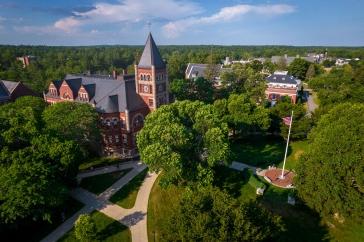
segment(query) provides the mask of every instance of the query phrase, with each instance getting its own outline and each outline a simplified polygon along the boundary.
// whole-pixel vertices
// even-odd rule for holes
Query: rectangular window
[[[148,105],[151,106],[153,106],[153,102],[154,104],[153,99],[149,99],[148,101]]]
[[[119,143],[119,136],[117,135],[115,135],[115,142],[118,143]]]
[[[108,139],[109,139],[109,143],[112,143],[112,136],[109,136]]]
[[[127,145],[127,135],[126,134],[122,134],[122,138],[123,144]]]

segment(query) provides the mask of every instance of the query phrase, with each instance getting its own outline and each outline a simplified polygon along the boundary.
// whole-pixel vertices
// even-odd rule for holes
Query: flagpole
[[[291,129],[293,118],[293,109],[291,113],[291,118],[289,128],[288,136],[286,146],[284,160],[284,162],[281,176],[279,177],[282,179],[284,179],[284,172],[286,160],[288,149],[289,141],[290,137]]]

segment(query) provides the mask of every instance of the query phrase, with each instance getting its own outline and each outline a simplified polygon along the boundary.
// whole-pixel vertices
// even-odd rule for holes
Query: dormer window
[[[54,88],[49,88],[49,91],[50,95],[55,96],[57,95],[56,89]]]
[[[88,97],[87,93],[79,93],[79,99],[82,101],[88,101]]]
[[[70,94],[69,96],[68,92],[66,92],[63,94],[63,98],[66,99],[71,99]]]

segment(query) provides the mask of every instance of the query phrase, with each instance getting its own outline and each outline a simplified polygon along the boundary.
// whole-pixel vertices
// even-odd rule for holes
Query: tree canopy
[[[276,238],[278,234],[284,230],[280,217],[273,215],[261,206],[256,203],[240,203],[231,197],[226,193],[216,188],[208,187],[196,191],[188,190],[184,193],[180,203],[168,218],[167,228],[170,232],[166,235],[172,237],[165,239],[172,241],[178,240],[179,241],[267,241]]]
[[[75,107],[75,105],[83,106],[87,104],[64,103],[47,106],[42,99],[34,97],[22,97],[11,103],[0,106],[0,206],[0,218],[9,224],[25,218],[51,220],[53,209],[62,205],[68,195],[67,185],[71,184],[78,170],[79,163],[85,158],[78,143],[78,137],[88,133],[94,127],[96,120],[89,121],[87,126],[78,130],[77,135],[69,135],[69,130],[59,128],[56,135],[53,126],[48,125],[49,120],[56,124],[83,123],[83,115],[74,115],[70,117],[66,115],[56,115],[50,119],[45,119],[59,106],[67,106],[72,107],[76,110],[84,110],[83,114],[87,117],[94,115],[95,110]]]
[[[317,125],[311,132],[309,136],[310,145],[307,152],[305,152],[298,163],[296,185],[300,196],[308,205],[324,216],[331,216],[336,214],[341,218],[358,218],[363,219],[364,211],[364,181],[363,177],[364,165],[364,114],[364,104],[352,104],[346,103],[338,105],[329,111],[328,114],[322,116]]]
[[[288,70],[290,74],[301,80],[305,80],[306,78],[306,74],[309,68],[310,64],[311,63],[301,58],[295,58],[292,63],[288,66]]]
[[[170,87],[171,92],[177,100],[181,101],[185,100],[198,101],[202,101],[206,103],[211,103],[213,100],[214,90],[213,81],[211,81],[202,77],[199,77],[194,79],[178,79],[171,82]]]
[[[137,135],[137,145],[142,159],[149,167],[153,171],[163,170],[165,173],[165,182],[189,180],[197,180],[203,183],[211,183],[213,178],[213,172],[212,168],[221,162],[227,162],[229,154],[229,146],[227,138],[228,131],[226,123],[221,120],[217,114],[217,110],[213,105],[209,105],[196,101],[179,101],[171,104],[167,106],[163,106],[148,115],[143,128]]]

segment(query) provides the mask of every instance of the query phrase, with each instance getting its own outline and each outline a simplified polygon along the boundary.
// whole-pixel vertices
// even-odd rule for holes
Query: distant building
[[[100,115],[100,126],[103,139],[102,146],[105,155],[112,155],[133,156],[137,154],[136,145],[136,135],[143,126],[145,117],[149,112],[168,102],[169,98],[168,93],[168,81],[167,68],[150,33],[146,43],[138,65],[135,65],[135,75],[129,75],[125,74],[118,76],[115,71],[111,76],[93,75],[67,75],[64,80],[53,81],[49,86],[48,91],[43,98],[49,103],[54,103],[68,101],[87,103],[93,106]]]
[[[208,68],[209,64],[202,64],[192,63],[188,63],[188,65],[185,72],[185,78],[188,79],[194,79],[200,77],[206,78],[206,69]],[[214,64],[213,67],[216,74],[214,78],[213,77],[214,85],[217,87],[221,86],[221,81],[220,76],[222,72],[227,71],[231,71],[231,69],[229,68],[223,68],[223,65],[219,64]]]
[[[0,80],[0,103],[5,103],[11,101],[15,101],[18,97],[25,96],[36,96],[36,93],[26,86],[21,82],[8,81],[4,80]]]
[[[259,62],[263,63],[265,62],[265,58],[261,57],[257,58],[251,58],[246,60],[240,59],[242,60],[230,60],[230,58],[228,57],[226,57],[223,63],[224,63],[225,66],[235,64],[246,64],[250,63],[255,60],[259,61]]]
[[[301,88],[301,81],[292,76],[288,75],[288,72],[284,71],[277,71],[271,75],[266,78],[267,83],[267,87],[265,92],[266,96],[267,99],[272,102],[272,105],[274,105],[276,101],[280,100],[282,96],[287,96],[291,98],[291,103],[296,103],[297,99],[298,92]]]
[[[325,55],[324,54],[320,54],[310,53],[306,56],[302,56],[302,57],[299,55],[293,56],[289,56],[286,54],[283,56],[272,56],[271,58],[271,62],[275,64],[276,64],[283,60],[288,65],[290,65],[295,59],[300,58],[312,63],[319,63],[325,59]]]
[[[18,57],[16,58],[17,60],[22,62],[23,66],[23,68],[24,68],[30,65],[31,61],[35,59],[35,58],[36,57],[32,56],[27,55],[27,56]]]

